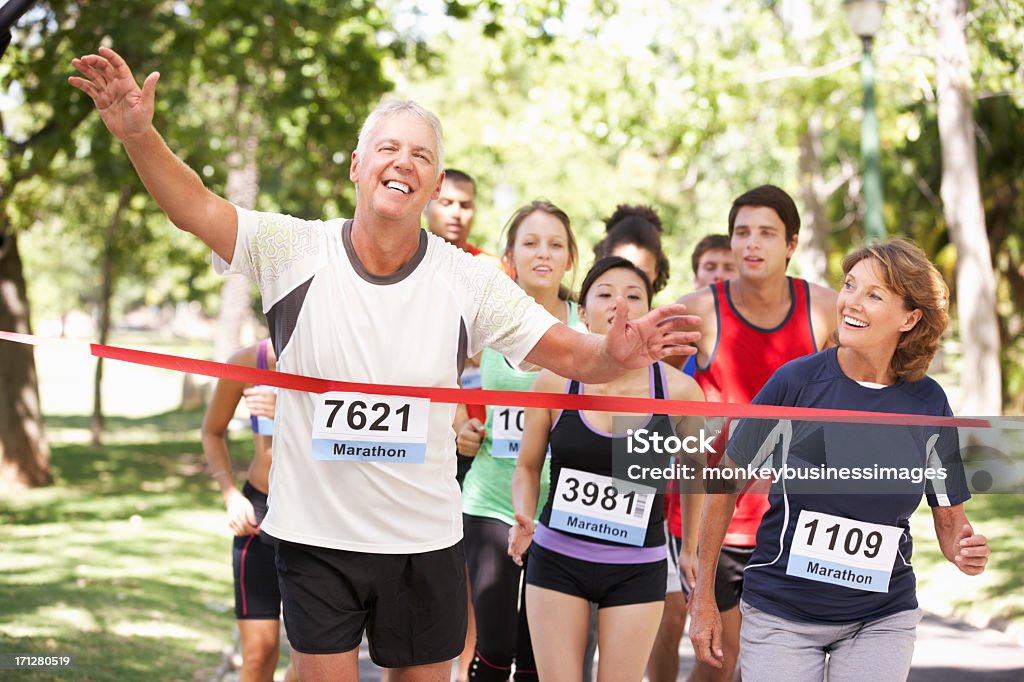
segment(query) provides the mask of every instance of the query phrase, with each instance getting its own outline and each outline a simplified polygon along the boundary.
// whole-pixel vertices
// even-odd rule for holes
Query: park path
[[[909,682],[1019,682],[1024,679],[1024,647],[1009,636],[994,630],[978,629],[959,621],[930,614],[926,614],[918,628],[917,640]],[[383,671],[371,662],[364,640],[360,653],[360,682],[383,682]],[[680,646],[680,672],[678,680],[682,682],[693,665],[693,655],[688,640],[684,638]],[[211,682],[235,682],[238,678],[238,671],[220,672]],[[284,679],[279,669],[278,680]]]

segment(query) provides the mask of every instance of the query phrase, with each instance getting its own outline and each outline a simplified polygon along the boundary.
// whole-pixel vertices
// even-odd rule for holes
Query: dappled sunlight
[[[143,417],[178,409],[182,392],[182,374],[166,370],[108,361],[104,365],[103,405],[108,413],[122,415],[121,419]],[[82,428],[88,428],[88,418],[92,405],[92,389],[96,359],[86,353],[69,351],[65,344],[40,346],[35,349],[37,366],[40,378],[40,400],[46,414],[79,414],[84,421]],[[196,346],[179,343],[160,348],[158,352],[208,359],[209,345]],[[116,345],[134,346],[128,340],[116,335],[111,343]],[[123,386],[146,386],[146,391],[124,390]],[[159,343],[159,339],[147,339],[146,346],[150,348]]]
[[[91,679],[188,679],[214,669],[222,649],[232,638],[231,540],[218,493],[195,456],[183,453],[188,443],[171,441],[92,448],[78,444],[55,444],[53,450],[58,483],[50,488],[20,491],[4,499],[0,511],[0,636],[7,650],[76,652],[79,670],[88,670]]]
[[[116,635],[127,637],[142,637],[165,638],[192,639],[198,641],[202,641],[202,634],[196,630],[172,623],[158,622],[162,615],[156,614],[156,621],[145,621],[123,622],[112,625],[111,630]]]

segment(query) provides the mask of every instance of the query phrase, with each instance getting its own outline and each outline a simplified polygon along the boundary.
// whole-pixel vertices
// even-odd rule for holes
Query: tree
[[[942,172],[941,195],[945,215],[957,253],[956,295],[962,356],[961,382],[963,393],[962,411],[974,415],[1001,415],[1001,373],[999,361],[1000,342],[995,293],[995,279],[979,184],[974,119],[972,107],[970,62],[965,31],[967,0],[937,0],[938,34],[937,74],[938,120],[942,151]]]
[[[115,269],[118,258],[117,247],[118,236],[123,230],[124,215],[128,208],[133,192],[131,185],[126,185],[121,190],[113,215],[109,220],[105,235],[100,265],[100,277],[101,281],[99,307],[99,343],[103,345],[107,344],[111,323],[111,306],[116,277]],[[104,426],[104,416],[102,406],[102,382],[104,363],[104,358],[97,358],[94,380],[93,413],[90,421],[91,443],[95,448],[101,445]]]
[[[48,485],[52,480],[49,468],[50,454],[42,423],[34,359],[31,346],[2,342],[0,346],[0,391],[4,405],[0,406],[0,485],[21,487]],[[24,278],[16,235],[0,221],[0,329],[24,333],[31,333]]]
[[[259,189],[259,172],[257,161],[259,142],[258,134],[261,118],[258,113],[246,112],[239,124],[238,133],[229,137],[228,171],[226,180],[225,197],[236,205],[250,210],[255,208]],[[221,290],[220,305],[214,339],[214,360],[225,362],[246,341],[251,344],[255,339],[242,339],[243,327],[251,326],[255,321],[252,309],[251,283],[244,275],[233,274],[225,276]],[[241,109],[242,99],[239,95],[237,84],[229,86],[236,111]]]

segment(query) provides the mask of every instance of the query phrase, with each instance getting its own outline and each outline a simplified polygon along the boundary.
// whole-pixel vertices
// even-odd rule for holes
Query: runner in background
[[[218,379],[202,423],[202,445],[211,474],[218,484],[228,515],[228,524],[235,537],[233,543],[233,564],[236,617],[240,635],[242,660],[241,680],[271,681],[278,662],[281,602],[272,538],[260,534],[259,527],[267,511],[267,496],[272,458],[271,446],[277,393],[270,387],[252,386],[226,379]],[[236,486],[227,437],[228,428],[239,402],[244,398],[250,413],[254,444],[254,455],[241,492]],[[228,363],[262,369],[276,369],[275,354],[267,338],[259,343],[239,350],[228,359]],[[289,666],[285,679],[295,680],[293,669]]]
[[[473,245],[468,241],[475,217],[477,190],[475,179],[465,172],[447,167],[438,197],[427,204],[424,213],[429,231],[461,249],[498,267],[502,265],[496,257]],[[475,613],[470,599],[467,614],[468,621],[465,646],[458,660],[457,680],[466,680],[474,653],[476,637]],[[480,389],[479,357],[467,358],[460,380],[461,387],[465,389]],[[456,414],[454,425],[456,431],[470,418],[482,421],[485,417],[482,405],[460,405]],[[474,461],[472,457],[457,451],[457,466],[456,477],[461,487]]]
[[[695,583],[697,535],[702,497],[692,489],[680,497],[678,481],[669,481],[665,497],[665,508],[669,559],[670,583],[675,582],[676,594],[671,591],[666,595],[666,607],[648,668],[649,682],[674,682],[678,676],[679,658],[679,646],[685,629],[686,615],[686,600]],[[698,290],[734,276],[736,271],[728,235],[710,235],[701,239],[694,248],[691,259],[694,275],[694,289]],[[683,372],[692,377],[696,368],[694,355],[687,360]],[[684,534],[682,519],[685,515],[689,520]]]
[[[807,355],[823,347],[835,328],[835,291],[786,276],[786,269],[798,242],[800,219],[794,200],[777,186],[765,185],[747,191],[733,202],[728,221],[731,249],[739,272],[736,278],[723,280],[687,295],[678,300],[702,318],[695,377],[708,401],[749,403],[776,369],[792,359]],[[753,551],[757,528],[768,505],[766,488],[753,486],[741,495],[717,564],[716,597],[723,621],[723,666],[717,669],[699,661],[689,679],[694,682],[718,681],[731,682],[739,652],[740,612],[738,606],[743,587],[743,571]],[[689,536],[686,526],[682,526],[682,536]],[[689,522],[685,514],[679,527]]]
[[[613,477],[613,447],[626,447],[626,423],[667,437],[693,432],[694,421],[682,417],[627,415],[569,410],[527,409],[526,427],[512,485],[515,519],[509,535],[508,551],[518,564],[529,547],[526,575],[529,624],[541,680],[581,680],[591,604],[598,604],[599,680],[641,680],[657,632],[665,594],[666,572],[663,506],[657,503],[654,487],[642,486],[627,493]],[[631,319],[647,313],[652,288],[644,273],[626,259],[612,256],[597,261],[582,284],[580,316],[592,333],[605,334],[624,304]],[[538,377],[532,390],[540,392],[701,400],[700,390],[692,379],[658,363],[631,371],[616,381],[588,386],[544,370]],[[544,460],[550,444],[551,494],[543,508],[539,524],[535,524]]]
[[[427,204],[424,213],[429,231],[461,249],[500,268],[502,264],[499,258],[468,242],[474,222],[477,196],[477,188],[475,179],[467,173],[453,168],[445,168],[445,177],[438,196]]]
[[[515,661],[515,680],[537,680],[524,603],[520,604],[522,569],[507,556],[508,532],[515,520],[510,490],[522,435],[524,408],[488,405],[485,425],[474,419],[467,422],[458,434],[458,452],[474,454],[474,465],[465,479],[463,495],[463,526],[473,605],[477,618],[476,654],[467,679],[485,682],[500,682],[508,678]],[[521,288],[563,323],[581,330],[575,302],[569,300],[570,290],[561,284],[578,258],[576,243],[567,214],[549,201],[536,200],[518,209],[507,224],[503,258]],[[498,351],[484,349],[481,364],[482,387],[486,390],[529,391],[539,371],[514,368]],[[547,465],[545,460],[541,499],[547,500]]]
[[[757,532],[756,548],[746,571],[742,602],[742,675],[745,680],[782,680],[793,682],[859,682],[863,680],[906,680],[910,669],[917,624],[922,617],[916,598],[909,519],[925,495],[943,555],[967,576],[983,573],[990,551],[985,537],[974,533],[962,506],[969,499],[955,427],[815,422],[811,420],[742,419],[732,435],[722,467],[791,469],[795,474],[848,471],[849,479],[785,478],[773,484],[769,507]],[[843,259],[844,282],[836,304],[838,346],[784,364],[754,399],[755,404],[939,416],[953,416],[942,387],[925,375],[948,324],[948,286],[920,248],[902,239],[860,248]],[[722,668],[725,663],[715,591],[714,562],[736,504],[735,484],[723,482],[721,493],[708,495],[701,528],[699,582],[692,601],[691,639],[701,664]],[[878,466],[897,472],[897,476],[876,477],[871,474]],[[919,480],[906,473],[923,472]]]
[[[447,168],[438,197],[429,201],[424,210],[428,230],[466,252],[511,274],[499,258],[475,246],[468,241],[475,220],[477,193],[476,180],[467,173],[453,168]],[[465,389],[476,389],[480,387],[479,357],[467,358],[460,380],[461,387]],[[456,432],[467,419],[474,418],[482,422],[485,418],[483,405],[460,406],[455,419]],[[472,457],[457,452],[458,458],[457,478],[461,486],[473,461]],[[471,657],[472,647],[471,642],[467,642],[467,651],[471,654],[464,660],[467,666]]]
[[[605,220],[606,235],[594,248],[595,260],[612,255],[627,259],[639,268],[648,277],[655,295],[666,286],[670,275],[670,263],[663,250],[661,241],[662,223],[656,212],[650,207],[646,206],[622,204],[618,206],[613,214]]]
[[[697,243],[691,255],[691,263],[694,274],[694,290],[698,290],[721,281],[734,278],[737,271],[735,259],[732,254],[729,235],[714,234],[706,236]],[[696,369],[696,355],[688,357],[683,369],[684,373],[694,377]]]

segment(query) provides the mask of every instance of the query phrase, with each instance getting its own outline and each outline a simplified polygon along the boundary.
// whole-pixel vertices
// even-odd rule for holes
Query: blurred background
[[[438,114],[446,130],[446,164],[476,176],[477,215],[470,241],[496,254],[504,222],[520,204],[544,196],[567,210],[582,247],[577,286],[607,217],[622,203],[651,205],[662,217],[673,276],[656,303],[668,303],[692,288],[690,250],[703,235],[726,232],[728,207],[736,195],[763,182],[779,185],[795,196],[804,221],[791,273],[835,287],[842,255],[868,238],[903,234],[920,244],[943,271],[953,293],[953,324],[934,369],[959,415],[1024,415],[1024,1],[893,0],[889,3],[833,0],[348,0],[88,0],[41,2],[8,0],[0,9],[11,39],[0,65],[0,330],[129,345],[218,360],[266,333],[255,290],[248,283],[214,276],[204,245],[173,227],[149,198],[119,144],[107,133],[89,100],[67,84],[71,59],[109,45],[124,57],[140,80],[159,69],[156,124],[170,145],[214,190],[241,205],[313,218],[349,217],[355,200],[348,165],[362,119],[384,97],[413,98]],[[16,489],[66,485],[96,501],[115,486],[149,485],[154,493],[187,489],[220,534],[218,501],[202,469],[196,435],[205,379],[115,363],[107,366],[59,347],[38,348],[3,342],[0,346],[0,492],[0,527],[36,522],[62,524],[93,506],[53,517],[56,493],[13,493]],[[148,518],[131,495],[124,507],[92,520]],[[1020,504],[992,516],[1020,524]]]

